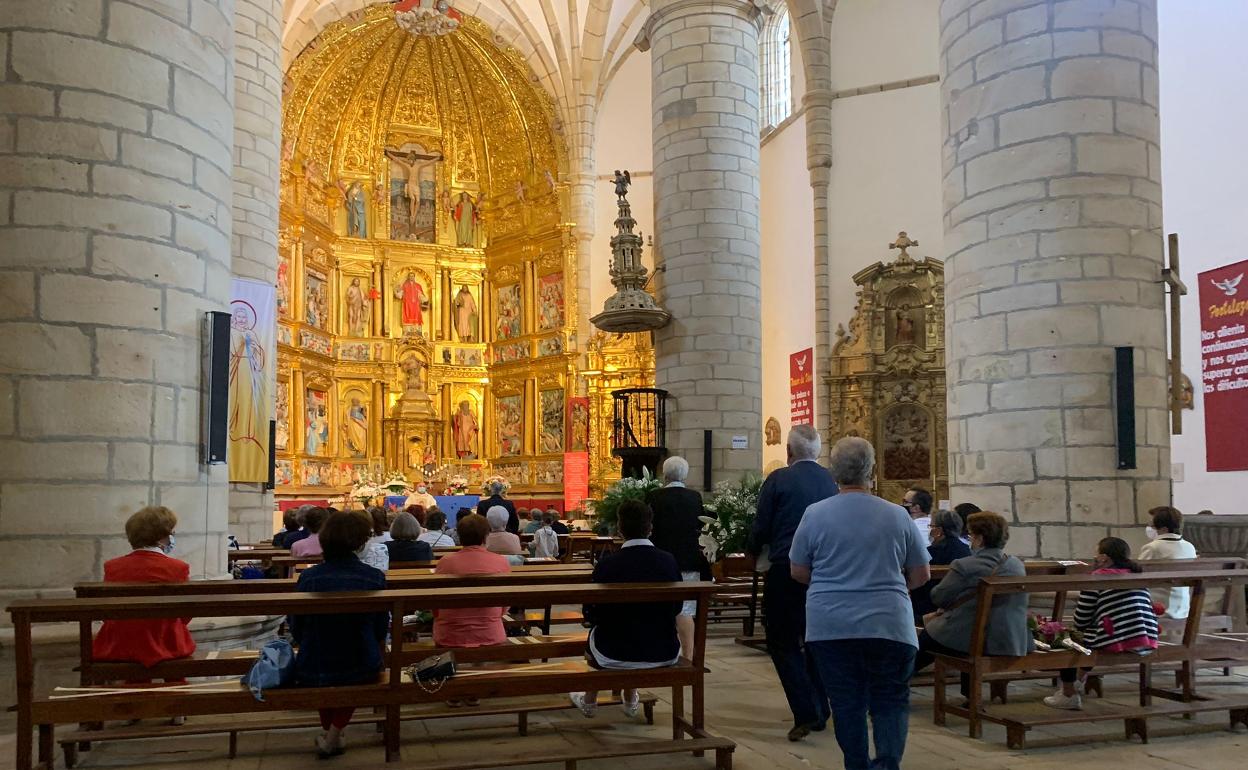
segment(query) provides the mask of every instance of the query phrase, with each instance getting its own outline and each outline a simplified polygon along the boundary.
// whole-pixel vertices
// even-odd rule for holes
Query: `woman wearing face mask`
[[[933,654],[964,655],[968,654],[977,610],[977,587],[981,578],[992,576],[1025,576],[1025,567],[1018,558],[1004,553],[1003,549],[1008,537],[1008,525],[1004,517],[997,513],[981,512],[969,515],[967,523],[972,555],[951,562],[948,574],[931,591],[930,597],[937,610],[924,618],[924,629],[919,636],[919,650],[915,662],[915,672],[933,663]],[[1027,626],[1028,594],[1020,593],[997,597],[994,601],[989,622],[985,650],[988,655],[1020,656],[1031,652],[1034,647],[1032,636]],[[963,675],[962,695],[969,695],[969,677]]]
[[[930,544],[928,548],[930,559],[929,564],[934,566],[948,565],[959,559],[972,555],[970,547],[960,539],[962,528],[962,519],[955,511],[939,510],[932,515],[928,533]],[[922,617],[935,611],[938,607],[931,601],[931,591],[940,582],[934,578],[911,592],[911,599],[916,626],[922,626]]]
[[[1139,554],[1139,560],[1188,560],[1197,558],[1197,552],[1193,544],[1183,539],[1181,533],[1182,515],[1177,509],[1167,506],[1159,506],[1149,511],[1153,524],[1145,529],[1150,542],[1143,546]],[[1165,616],[1176,619],[1186,619],[1189,613],[1190,601],[1190,589],[1185,587],[1172,587],[1157,598],[1165,598],[1164,603],[1166,607]]]
[[[1081,590],[1074,614],[1074,626],[1083,633],[1083,645],[1091,649],[1117,653],[1130,652],[1147,653],[1158,647],[1158,625],[1149,590],[1141,589]],[[1142,572],[1141,568],[1131,558],[1129,545],[1120,538],[1108,537],[1100,541],[1093,574],[1121,575]],[[1071,669],[1060,671],[1062,685],[1058,691],[1043,700],[1046,705],[1057,709],[1078,710],[1082,708],[1083,684],[1090,669]]]
[[[376,682],[383,665],[380,648],[389,628],[389,612],[290,616],[291,634],[298,648],[295,664],[295,682],[302,686],[340,686]],[[386,578],[383,572],[362,562],[357,555],[365,547],[372,532],[372,519],[363,511],[334,511],[319,530],[325,561],[301,572],[295,590],[305,592],[365,591],[386,589]],[[350,706],[320,709],[322,733],[315,741],[319,758],[336,756],[344,752],[343,733],[355,710]]]
[[[148,506],[130,516],[125,525],[126,537],[134,551],[126,555],[106,561],[104,567],[104,582],[180,583],[189,581],[189,564],[170,556],[175,546],[176,514],[166,507]],[[105,621],[94,639],[92,655],[95,660],[112,661],[136,661],[147,667],[163,661],[186,657],[194,653],[196,646],[187,628],[190,618],[161,618],[153,619]]]

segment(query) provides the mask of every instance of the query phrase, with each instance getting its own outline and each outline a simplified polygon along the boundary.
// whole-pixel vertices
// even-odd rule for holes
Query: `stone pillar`
[[[280,61],[282,0],[235,0],[234,33],[234,78],[235,98],[233,160],[233,213],[232,272],[236,276],[275,284],[278,252],[278,188],[279,184],[282,74]],[[230,531],[242,542],[255,542],[273,535],[273,495],[260,484],[231,484],[229,502]],[[269,392],[274,394],[276,369],[271,367]]]
[[[1169,501],[1169,431],[1167,417],[1165,322],[1161,278],[1162,237],[1157,70],[1156,0],[980,0],[941,0],[941,26],[949,430],[952,498],[1013,515],[1011,550],[1020,556],[1091,557],[1100,538],[1113,533],[1140,544],[1146,509]],[[1115,444],[1114,347],[1134,347],[1138,469],[1118,470]]]
[[[667,448],[689,460],[691,485],[703,480],[703,430],[713,430],[712,473],[716,482],[761,468],[761,357],[759,213],[758,36],[761,19],[756,5],[742,0],[655,0],[643,34],[651,48],[656,265],[666,270],[657,282],[659,303],[673,314],[671,323],[656,333],[656,386],[670,392]],[[746,436],[747,449],[730,449],[733,436]]]
[[[75,581],[100,578],[102,561],[129,551],[122,525],[130,513],[147,504],[167,505],[179,514],[177,555],[190,563],[193,576],[224,573],[227,490],[225,467],[199,464],[200,342],[203,313],[228,308],[230,278],[233,0],[169,0],[141,5],[111,0],[7,0],[0,4],[0,58],[8,62],[0,84],[0,342],[0,574],[5,598],[68,589]]]

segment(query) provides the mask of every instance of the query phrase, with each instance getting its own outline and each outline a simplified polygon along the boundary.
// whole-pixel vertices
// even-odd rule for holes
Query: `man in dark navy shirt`
[[[761,488],[756,518],[751,533],[748,550],[757,557],[766,548],[770,564],[764,589],[764,618],[768,649],[795,720],[788,736],[791,741],[800,741],[811,732],[825,729],[830,710],[829,702],[821,680],[804,647],[806,586],[793,580],[790,574],[789,550],[795,532],[808,506],[837,494],[837,486],[830,472],[816,462],[821,446],[820,436],[812,426],[800,425],[790,431],[787,444],[788,467],[771,472]]]

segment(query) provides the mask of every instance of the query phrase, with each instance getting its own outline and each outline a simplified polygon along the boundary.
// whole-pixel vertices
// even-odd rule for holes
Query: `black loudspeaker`
[[[275,488],[276,474],[275,436],[276,436],[276,421],[271,419],[269,427],[269,441],[268,445],[269,471],[268,480],[265,487],[271,490]]]
[[[231,313],[210,311],[204,315],[201,351],[201,462],[208,465],[223,464],[227,459],[228,433],[228,384]]]
[[[713,490],[712,465],[712,430],[704,430],[703,462],[704,474],[704,490],[709,492]]]
[[[1132,347],[1115,347],[1115,392],[1116,426],[1118,460],[1117,469],[1122,470],[1137,469],[1136,451],[1135,398],[1134,387],[1134,352]]]

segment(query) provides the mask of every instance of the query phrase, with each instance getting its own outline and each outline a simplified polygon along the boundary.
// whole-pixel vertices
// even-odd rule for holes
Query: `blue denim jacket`
[[[376,680],[383,664],[381,646],[389,628],[389,612],[290,616],[291,633],[298,648],[295,664],[296,684],[308,686],[328,686],[369,683]],[[351,556],[349,558],[328,560],[304,571],[297,582],[297,590],[302,592],[363,591],[386,589],[385,574]]]

